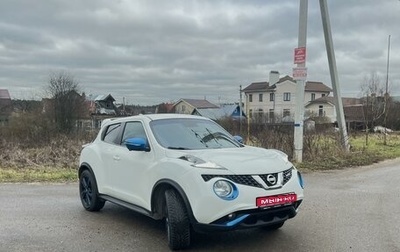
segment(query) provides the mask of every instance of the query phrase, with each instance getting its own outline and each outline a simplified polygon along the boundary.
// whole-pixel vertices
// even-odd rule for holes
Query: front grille
[[[292,170],[293,170],[291,167],[290,169],[283,171],[283,185],[284,185],[291,179],[292,175]]]
[[[267,185],[268,187],[275,186],[277,184],[278,178],[278,173],[271,173],[273,174],[269,174],[259,175],[259,176]]]
[[[202,177],[204,180],[206,182],[210,180],[215,177],[224,178],[228,179],[238,184],[240,184],[250,186],[263,188],[262,187],[251,175],[202,175]]]
[[[253,176],[259,176],[269,188],[277,185],[279,174],[280,173],[269,173],[271,174],[253,175],[223,175],[209,174],[205,174],[201,175],[204,181],[206,182],[212,179],[217,177],[220,178],[225,178],[230,180],[238,184],[262,188],[264,187],[254,179]],[[291,178],[292,177],[292,173],[293,167],[282,172],[282,176],[283,178],[282,182],[282,186],[286,184]],[[275,178],[275,182],[271,179],[271,175]],[[270,177],[270,179],[267,178]]]

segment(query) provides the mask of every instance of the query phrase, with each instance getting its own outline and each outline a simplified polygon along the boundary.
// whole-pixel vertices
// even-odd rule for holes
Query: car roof
[[[167,119],[197,119],[210,120],[210,119],[203,117],[195,115],[180,114],[170,113],[172,114],[164,113],[162,114],[142,114],[133,116],[125,117],[118,117],[106,119],[102,121],[102,127],[110,124],[115,123],[124,122],[132,120],[136,120],[140,119],[145,121],[149,121]]]

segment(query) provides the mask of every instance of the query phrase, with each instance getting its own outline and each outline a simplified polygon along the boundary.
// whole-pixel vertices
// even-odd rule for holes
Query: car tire
[[[285,221],[284,221],[271,225],[265,226],[264,229],[267,230],[271,231],[276,230],[280,228],[284,225]]]
[[[190,231],[190,223],[186,208],[181,197],[176,190],[170,189],[165,192],[166,208],[166,220],[165,218],[168,240],[168,244],[171,250],[176,250],[188,248],[190,245]]]
[[[88,211],[98,211],[102,209],[104,207],[105,201],[100,198],[99,195],[96,181],[93,174],[88,170],[84,170],[80,175],[79,180],[79,190],[81,202],[84,208]]]

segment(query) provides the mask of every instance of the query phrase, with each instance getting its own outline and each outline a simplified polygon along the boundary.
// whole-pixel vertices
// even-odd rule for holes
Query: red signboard
[[[297,196],[295,193],[291,193],[289,194],[284,194],[271,196],[261,197],[256,198],[256,206],[259,207],[267,207],[284,205],[291,204],[297,201]]]
[[[307,68],[305,67],[295,67],[297,68],[293,68],[293,79],[296,80],[306,80],[307,76]]]
[[[305,63],[306,57],[306,47],[298,47],[300,48],[295,48],[294,53],[294,64],[301,64]]]

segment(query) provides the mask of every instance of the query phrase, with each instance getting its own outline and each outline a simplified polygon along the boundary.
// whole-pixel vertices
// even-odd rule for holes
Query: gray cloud
[[[233,102],[239,99],[239,85],[245,86],[255,81],[267,80],[269,70],[277,70],[283,75],[290,75],[293,67],[293,50],[297,45],[298,23],[298,1],[263,1],[259,0],[243,1],[195,1],[179,0],[163,1],[147,0],[127,1],[88,0],[84,1],[2,0],[0,6],[0,87],[9,89],[12,97],[28,99],[41,96],[50,72],[65,70],[73,74],[87,94],[111,94],[121,103],[124,96],[129,103],[146,105],[177,100],[181,98],[206,98],[214,102]],[[392,34],[391,69],[390,80],[392,92],[400,92],[400,35],[398,31],[400,2],[395,0],[373,1],[336,0],[328,1],[336,55],[343,96],[355,96],[359,94],[360,85],[365,76],[374,71],[382,76],[386,75],[387,37]],[[330,86],[330,80],[318,1],[309,1],[307,51],[308,79],[322,81]]]

